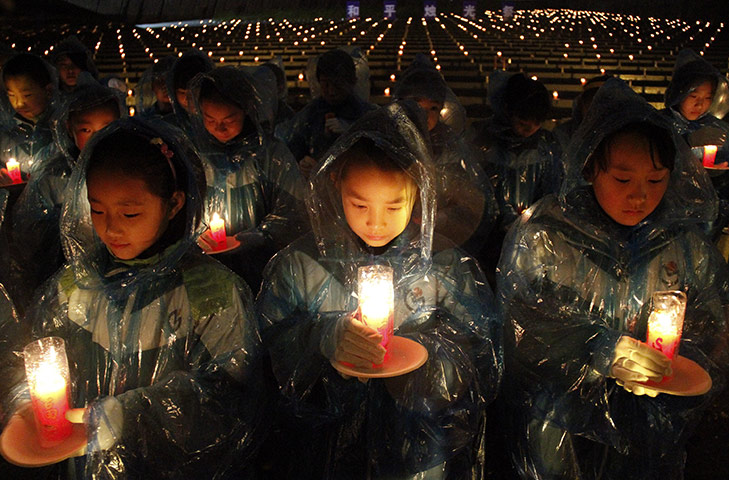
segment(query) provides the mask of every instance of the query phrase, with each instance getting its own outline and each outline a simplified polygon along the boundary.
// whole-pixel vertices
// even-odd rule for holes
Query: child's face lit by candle
[[[229,103],[216,102],[212,101],[202,101],[201,106],[204,124],[207,131],[221,143],[225,143],[235,138],[242,132],[244,124],[245,116],[243,109]]]
[[[133,259],[157,242],[166,229],[170,220],[178,213],[184,204],[185,198],[184,193],[177,191],[168,202],[150,191],[144,180],[115,172],[100,171],[90,173],[87,185],[92,220],[95,230],[100,239],[117,258],[124,260]]]
[[[403,171],[384,171],[373,165],[353,165],[348,170],[346,176],[340,180],[340,189],[342,202],[347,223],[357,236],[370,246],[377,247],[386,245],[403,232],[410,219],[417,189],[412,179]]]
[[[692,121],[696,120],[707,112],[710,107],[713,100],[714,92],[711,82],[707,81],[702,83],[689,93],[686,97],[679,105],[679,110],[686,119]]]
[[[667,188],[671,171],[661,165],[657,158],[655,162],[651,157],[648,141],[643,137],[629,132],[617,136],[612,142],[608,151],[608,166],[606,172],[596,167],[592,184],[595,195],[602,209],[617,223],[627,226],[635,226],[652,213],[659,204]]]
[[[15,111],[20,115],[28,120],[35,121],[41,116],[46,109],[50,100],[52,86],[43,87],[26,75],[12,76],[5,78],[5,86],[9,102]]]

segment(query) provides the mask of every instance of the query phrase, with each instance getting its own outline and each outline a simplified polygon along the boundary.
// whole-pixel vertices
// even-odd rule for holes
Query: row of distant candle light
[[[560,25],[562,30],[574,31],[575,21],[580,20],[588,20],[594,25],[598,25],[607,31],[610,23],[614,24],[612,30],[606,33],[612,38],[617,29],[617,22],[623,27],[628,20],[628,27],[634,27],[635,33],[624,27],[622,31],[633,38],[636,34],[640,35],[640,25],[634,22],[640,21],[641,17],[597,12],[566,10],[532,10],[515,16],[513,21],[504,25],[500,15],[490,11],[484,11],[486,20],[490,22],[489,28],[504,32],[521,26],[520,18],[525,22],[524,29],[533,31],[536,39],[547,30],[539,22],[544,19],[549,19],[549,24],[568,22],[572,26]],[[274,36],[278,38],[279,43],[286,41],[279,31],[279,26],[294,31],[298,37],[291,45],[298,46],[300,42],[305,43],[316,38],[316,24],[305,29],[301,39],[303,26],[299,24],[298,28],[285,19],[274,26]],[[663,30],[670,28],[684,33],[690,30],[691,25],[680,20],[666,20],[666,27],[661,26],[655,18],[648,18],[652,29],[649,37],[668,41],[672,37]],[[192,34],[192,38],[198,38],[200,33],[205,34],[208,27],[212,27],[212,32],[216,32],[222,27],[221,34],[224,30],[226,36],[230,36],[243,20],[238,19],[227,22],[200,22],[202,32]],[[449,35],[463,55],[467,57],[469,53],[466,45],[457,40],[455,36],[450,33],[439,17],[433,18]],[[487,28],[483,26],[484,18],[480,18],[477,22],[455,14],[450,14],[455,18],[480,31],[487,32]],[[141,43],[144,50],[155,63],[159,61],[145,44],[136,27],[132,32],[137,41]],[[119,45],[119,52],[126,72],[126,55],[122,41],[122,30],[117,28],[116,32]],[[427,22],[422,19],[431,49],[429,54],[432,56],[437,69],[441,68],[427,28]],[[172,45],[171,41],[163,42],[160,33],[155,33],[151,26],[143,29],[158,40],[162,41],[165,49],[170,49]],[[165,27],[161,27],[162,32],[179,29],[179,33],[183,34],[190,24],[181,22],[176,25],[172,25],[169,30]],[[406,45],[407,27],[397,52],[398,67]],[[332,19],[328,23],[329,27],[322,32],[320,36],[336,30],[347,25],[339,25]],[[462,24],[455,25],[483,45],[485,44],[476,33],[472,33]],[[711,23],[707,22],[702,26],[702,22],[697,20],[698,34],[711,27]],[[243,40],[248,40],[251,35],[252,23],[248,23]],[[257,22],[255,29],[255,38],[259,39],[261,22]],[[353,19],[348,21],[352,29],[357,29],[357,20]],[[598,47],[595,36],[591,36],[592,47],[595,51]],[[193,41],[191,47],[205,51],[204,47]],[[502,68],[506,70],[506,63],[511,64],[511,59],[502,59]],[[712,36],[704,45],[708,49],[716,36]],[[724,25],[722,21],[714,34],[719,35]],[[380,43],[386,34],[382,32],[377,38],[376,43]],[[179,57],[184,53],[175,46],[174,51]],[[95,47],[95,54],[100,49],[101,43],[100,38]],[[383,91],[385,96],[390,96],[390,86]],[[305,77],[303,72],[298,75],[299,81],[303,81]],[[368,29],[374,29],[380,22],[374,22]],[[53,45],[44,51],[46,55],[53,50]],[[626,57],[631,61],[635,58],[635,54],[630,54]],[[348,45],[359,40],[354,35]],[[559,98],[559,93],[554,90],[553,95],[555,99]],[[644,41],[639,36],[636,40],[639,45]],[[494,69],[499,67],[495,56],[494,61]],[[256,55],[253,62],[257,62],[262,58]],[[208,50],[208,56],[213,57],[213,50]],[[265,38],[270,41],[272,34],[267,34]],[[316,18],[314,22],[322,22],[323,18]],[[368,32],[361,30],[360,35],[365,36]],[[320,40],[320,45],[326,45],[326,40]],[[369,50],[375,50],[375,44],[371,44]],[[652,50],[653,45],[647,45],[646,50]],[[615,49],[609,49],[611,55],[615,55]],[[502,51],[497,51],[497,57],[502,57]],[[339,36],[343,36],[345,28],[341,29]],[[244,51],[239,50],[238,55],[243,57]],[[219,61],[224,62],[226,57],[220,56]],[[387,23],[387,29],[392,28],[392,23]],[[605,73],[605,68],[600,68],[601,75]],[[254,45],[254,51],[258,51],[259,45]],[[408,27],[412,20],[411,16],[407,21]],[[569,49],[571,44],[565,43],[565,48]],[[596,53],[596,58],[600,59],[602,54]],[[178,39],[184,42],[185,34]],[[565,52],[562,57],[568,58],[569,54]],[[580,39],[577,44],[582,45],[585,43]],[[217,47],[221,46],[223,42],[217,41]],[[365,22],[370,23],[373,19],[367,18]],[[524,40],[525,36],[520,34],[519,39]],[[550,31],[554,31],[555,27],[550,25]],[[592,33],[592,27],[588,27],[588,32]],[[690,36],[690,40],[694,41],[694,36]],[[700,54],[704,55],[704,50],[700,50]],[[28,46],[28,52],[33,48]],[[94,27],[94,33],[98,27]],[[274,21],[270,18],[269,23]]]

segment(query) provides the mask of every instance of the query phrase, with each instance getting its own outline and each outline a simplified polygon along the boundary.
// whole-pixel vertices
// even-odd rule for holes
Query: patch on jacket
[[[415,287],[411,290],[410,290],[406,296],[405,301],[407,307],[411,312],[422,308],[424,301],[423,290],[419,287]]]
[[[667,287],[674,287],[678,284],[679,276],[678,267],[675,261],[670,261],[662,266],[660,273],[660,278],[663,284]]]

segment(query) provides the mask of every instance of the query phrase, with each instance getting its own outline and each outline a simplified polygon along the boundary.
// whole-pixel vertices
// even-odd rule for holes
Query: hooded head
[[[57,80],[52,71],[52,67],[39,57],[28,53],[20,53],[10,58],[2,67],[2,76],[4,93],[11,108],[19,115],[27,120],[35,122],[41,117],[48,112],[54,98],[56,90]]]
[[[52,61],[58,72],[61,85],[64,89],[71,90],[76,88],[80,72],[88,72],[94,79],[98,79],[98,71],[92,59],[90,52],[81,42],[76,36],[70,36],[59,43],[53,51]]]
[[[457,132],[461,132],[465,127],[465,110],[462,106],[453,92],[448,86],[441,73],[437,70],[428,57],[419,53],[408,68],[403,73],[394,89],[394,98],[399,99],[409,99],[415,101],[425,110],[427,117],[428,129],[432,131],[439,122],[447,125]]]
[[[89,84],[81,86],[68,96],[56,111],[51,122],[56,145],[72,165],[75,161],[77,154],[94,134],[112,122],[126,115],[126,111],[123,94],[116,90],[96,84]]]
[[[62,214],[61,231],[64,250],[79,278],[97,278],[106,274],[110,259],[144,263],[147,271],[158,274],[169,271],[189,248],[199,233],[200,207],[205,190],[200,161],[192,146],[179,131],[161,122],[153,123],[127,117],[115,122],[92,138],[84,149],[72,174],[69,187],[73,193]]]
[[[687,120],[692,121],[697,120],[708,114],[721,115],[720,112],[726,113],[729,96],[727,92],[727,80],[721,75],[719,71],[703,58],[690,49],[685,49],[678,53],[671,81],[665,92],[665,105],[681,115]]]
[[[331,105],[331,100],[336,101],[340,97],[344,97],[344,93],[348,95],[352,93],[362,100],[369,101],[370,87],[370,76],[368,63],[366,58],[358,47],[341,47],[310,58],[307,64],[306,75],[310,90],[311,98],[323,97]],[[324,76],[329,80],[328,87],[332,87],[335,91],[324,94],[321,83],[320,76]],[[338,91],[342,89],[347,90],[344,92]]]
[[[529,138],[540,129],[541,125],[547,118],[551,109],[551,98],[543,84],[537,80],[528,78],[522,73],[508,73],[501,71],[495,71],[489,76],[488,99],[498,121],[508,127],[519,138]]]
[[[171,69],[177,58],[173,56],[167,56],[146,69],[135,88],[136,108],[138,114],[141,114],[161,100],[169,105],[171,109],[172,100],[172,96],[168,93],[167,78]]]
[[[225,66],[197,76],[189,85],[193,104],[190,110],[193,115],[196,129],[204,138],[213,139],[222,144],[227,144],[236,140],[248,137],[252,134],[258,135],[259,139],[263,138],[260,116],[264,109],[259,83],[252,74],[239,67]]]
[[[654,222],[666,225],[679,222],[705,222],[713,219],[716,214],[716,196],[706,174],[681,140],[677,138],[666,118],[631,89],[624,81],[614,78],[609,80],[597,91],[587,115],[574,135],[566,156],[566,174],[560,194],[560,201],[566,212],[579,212],[580,217],[596,225],[600,223],[600,212],[586,211],[595,208],[594,202],[585,200],[595,195],[604,212],[614,221],[625,226],[641,225],[648,217]],[[629,198],[631,193],[623,190],[636,184],[645,204],[639,208],[611,206],[606,199]],[[603,188],[610,185],[622,190],[609,191]]]
[[[176,114],[183,114],[189,110],[188,101],[188,91],[190,82],[198,73],[207,73],[213,69],[213,65],[208,56],[198,50],[191,50],[184,54],[175,61],[169,72],[167,80],[167,91]]]
[[[311,190],[306,202],[320,251],[323,255],[361,252],[361,248],[377,248],[393,245],[418,249],[420,259],[430,259],[435,209],[435,195],[429,146],[424,136],[426,129],[422,113],[414,104],[397,102],[369,113],[355,123],[330,149],[311,180]]]

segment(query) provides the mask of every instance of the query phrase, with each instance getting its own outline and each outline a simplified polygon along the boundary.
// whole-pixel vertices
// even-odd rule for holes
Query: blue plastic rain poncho
[[[369,102],[369,72],[365,58],[357,48],[351,52],[358,78],[354,86],[354,91],[339,105],[330,105],[321,95],[320,89],[316,76],[316,59],[311,61],[307,70],[307,79],[310,85],[312,100],[290,120],[279,125],[276,129],[276,136],[285,142],[298,162],[307,155],[319,160],[338,137],[339,133],[328,130],[324,126],[328,118],[337,118],[346,127],[376,106]]]
[[[411,99],[430,108],[439,108],[438,112],[425,112],[428,117],[429,137],[435,165],[435,184],[437,200],[437,207],[435,232],[449,238],[476,257],[496,220],[498,209],[490,181],[478,162],[478,152],[464,139],[462,129],[465,125],[465,111],[439,72],[426,57],[419,54],[399,79],[394,89],[394,96],[398,99]]]
[[[125,115],[124,94],[93,82],[79,87],[66,95],[51,120],[56,150],[60,152],[37,168],[13,208],[13,244],[15,248],[14,258],[20,260],[14,269],[17,274],[17,281],[23,285],[25,295],[17,300],[24,305],[29,300],[34,290],[64,263],[59,227],[59,221],[71,172],[79,154],[79,150],[73,138],[71,123],[80,121],[79,116],[99,109],[104,110],[103,118],[110,121]],[[95,120],[78,126],[91,130],[99,127]]]
[[[433,238],[435,199],[429,155],[424,139],[399,104],[393,104],[365,115],[331,148],[313,178],[307,203],[314,230],[277,254],[268,265],[257,305],[264,343],[268,350],[282,399],[280,416],[283,432],[278,451],[290,454],[288,469],[280,475],[295,478],[412,478],[418,472],[428,471],[434,477],[478,478],[484,452],[479,446],[484,434],[485,407],[497,394],[502,370],[501,323],[494,310],[491,293],[475,261],[442,237]],[[330,364],[339,323],[357,309],[356,278],[359,265],[389,264],[395,272],[395,335],[407,337],[425,346],[430,357],[422,367],[407,375],[390,379],[371,379],[366,383],[344,378]],[[400,235],[381,248],[368,247],[350,230],[343,213],[341,196],[331,176],[340,168],[338,157],[361,139],[369,139],[412,177],[419,188],[419,203],[410,223]],[[279,453],[277,463],[284,464]]]
[[[489,91],[489,101],[494,112],[493,116],[481,123],[474,125],[471,135],[473,143],[482,151],[481,165],[491,179],[500,212],[499,226],[504,232],[523,211],[543,196],[557,191],[561,180],[561,150],[557,141],[550,132],[542,128],[528,138],[517,136],[512,130],[503,100],[507,82],[512,74],[500,71],[490,74]]]
[[[95,136],[85,148],[69,182],[73,193],[66,202],[60,226],[69,263],[48,282],[26,319],[33,325],[35,337],[58,336],[65,340],[73,384],[72,407],[88,406],[88,454],[72,460],[77,478],[219,478],[227,474],[240,479],[258,443],[265,396],[260,384],[259,341],[256,324],[251,317],[252,298],[248,287],[228,269],[200,252],[194,244],[199,228],[202,192],[198,187],[201,166],[188,141],[164,124],[147,124],[135,119],[119,120]],[[186,206],[179,214],[185,228],[181,238],[165,233],[149,256],[126,261],[115,259],[101,242],[92,225],[85,181],[88,158],[100,141],[122,131],[134,132],[153,141],[168,160],[179,188],[186,191]]]
[[[146,119],[155,118],[161,118],[172,112],[172,97],[169,93],[166,81],[169,72],[177,58],[173,56],[169,56],[161,59],[146,69],[134,89],[136,104],[136,115]],[[167,100],[166,102],[160,102],[160,97]]]
[[[208,197],[206,205],[206,220],[217,212],[225,221],[227,234],[238,235],[242,247],[231,254],[239,258],[230,266],[250,281],[252,288],[257,289],[265,264],[272,255],[309,229],[303,201],[304,183],[295,161],[284,144],[264,131],[260,121],[260,112],[264,109],[258,80],[242,69],[234,67],[220,67],[207,74],[196,77],[190,85],[191,95],[194,102],[194,118],[197,144],[202,154],[208,187]],[[232,140],[222,143],[207,131],[200,98],[201,90],[206,84],[221,93],[225,101],[241,108],[246,112],[242,132]]]
[[[193,140],[195,133],[189,113],[182,105],[177,95],[177,90],[180,89],[187,91],[189,83],[197,73],[208,72],[213,69],[213,64],[209,57],[199,50],[192,50],[187,52],[177,59],[169,70],[166,83],[169,97],[174,111],[163,116],[165,120],[181,129]],[[188,105],[192,103],[189,96],[185,95]]]
[[[498,290],[506,327],[506,372],[504,394],[512,409],[515,464],[524,478],[558,478],[647,479],[683,478],[684,447],[709,400],[723,388],[728,357],[726,319],[729,302],[726,265],[699,231],[697,225],[716,214],[716,198],[708,178],[677,136],[673,139],[678,149],[666,193],[654,212],[633,227],[619,225],[603,211],[582,174],[583,166],[604,137],[622,127],[641,120],[671,132],[667,120],[620,80],[611,79],[597,92],[587,116],[576,133],[568,151],[566,177],[559,196],[549,196],[532,206],[508,234],[499,267]],[[654,398],[635,395],[623,389],[610,377],[614,351],[621,336],[628,335],[644,341],[652,292],[666,290],[684,290],[688,298],[680,354],[700,364],[712,376],[713,388],[705,395],[685,397],[661,394]]]

